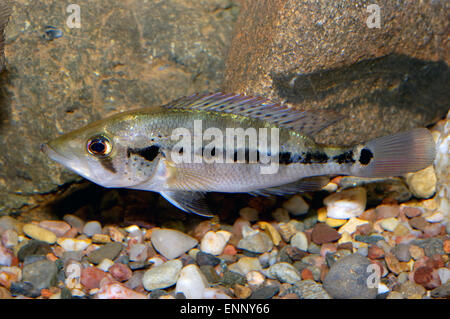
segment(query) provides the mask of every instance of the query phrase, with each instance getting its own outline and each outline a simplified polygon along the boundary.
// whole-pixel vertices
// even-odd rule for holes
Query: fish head
[[[53,160],[61,164],[85,178],[104,187],[133,187],[149,180],[157,165],[157,158],[151,163],[139,163],[129,150],[142,149],[141,145],[148,145],[148,138],[133,129],[137,126],[135,118],[125,114],[92,123],[84,127],[63,135],[41,146],[41,150]]]

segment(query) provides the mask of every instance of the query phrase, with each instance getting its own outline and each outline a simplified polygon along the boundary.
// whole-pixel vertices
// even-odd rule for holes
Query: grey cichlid
[[[349,147],[328,146],[315,143],[311,136],[340,119],[337,114],[326,110],[300,111],[277,104],[260,97],[215,93],[182,98],[166,105],[124,112],[96,122],[62,136],[42,145],[41,150],[51,158],[89,180],[105,187],[119,187],[158,192],[170,202],[182,210],[206,216],[212,216],[205,200],[205,192],[245,192],[257,195],[284,195],[320,189],[329,182],[328,175],[349,175],[363,177],[375,177],[396,176],[422,169],[432,164],[435,156],[434,140],[426,128],[420,128],[375,139],[365,143]],[[238,134],[244,132],[244,139],[234,144],[239,138]],[[259,133],[257,144],[252,133]],[[233,144],[228,144],[228,136]]]

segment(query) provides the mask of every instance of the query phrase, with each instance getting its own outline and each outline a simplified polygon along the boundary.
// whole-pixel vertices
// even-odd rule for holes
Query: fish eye
[[[87,149],[89,153],[95,156],[106,156],[110,154],[112,150],[112,145],[110,141],[106,137],[102,136],[97,136],[88,140],[87,145]]]

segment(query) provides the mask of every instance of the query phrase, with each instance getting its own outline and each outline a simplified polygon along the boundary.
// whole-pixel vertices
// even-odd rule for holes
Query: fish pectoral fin
[[[201,192],[187,191],[165,191],[159,193],[172,204],[178,208],[186,212],[193,213],[206,217],[213,217],[214,215],[210,210],[206,201],[205,193]]]
[[[261,189],[254,191],[248,193],[256,196],[262,196],[279,195],[277,196],[291,195],[302,192],[315,191],[319,190],[326,185],[330,181],[329,177],[323,176],[316,176],[312,177],[304,178],[298,181],[280,186]]]
[[[189,165],[177,164],[165,158],[166,171],[167,170],[166,184],[171,188],[181,189],[194,192],[200,189],[206,189],[210,183],[210,179],[205,174],[205,169],[201,166],[193,166]]]

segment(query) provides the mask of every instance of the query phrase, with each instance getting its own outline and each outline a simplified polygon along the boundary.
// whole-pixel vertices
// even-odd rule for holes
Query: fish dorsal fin
[[[159,193],[167,200],[175,206],[182,210],[186,212],[193,213],[206,217],[211,217],[215,216],[211,212],[206,201],[205,193],[201,192],[187,191],[164,191]]]
[[[325,176],[317,176],[305,178],[295,182],[275,187],[257,190],[249,193],[253,195],[260,196],[265,196],[276,195],[280,196],[296,194],[302,192],[315,191],[319,190],[323,187],[329,182],[329,178]]]
[[[287,106],[276,103],[262,97],[258,97],[247,96],[240,94],[223,93],[222,92],[210,94],[195,94],[191,96],[181,98],[163,106],[164,108],[173,109],[191,109],[207,111],[230,113],[266,121],[280,127],[295,130],[307,135],[313,135],[328,126],[340,120],[342,116],[332,110],[324,109],[320,110],[302,111],[291,108]]]

